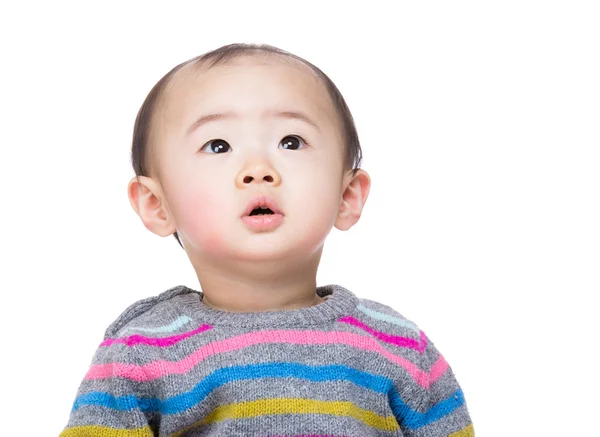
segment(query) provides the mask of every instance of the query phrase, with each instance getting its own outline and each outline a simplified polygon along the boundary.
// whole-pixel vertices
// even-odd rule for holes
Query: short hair
[[[317,67],[311,63],[293,54],[270,45],[262,44],[247,44],[237,43],[223,46],[217,49],[188,60],[176,66],[159,80],[153,87],[147,96],[138,112],[134,125],[131,154],[131,162],[136,176],[150,176],[157,152],[155,148],[151,146],[152,128],[153,119],[161,97],[170,81],[181,68],[192,63],[196,66],[206,65],[210,68],[219,65],[225,64],[230,60],[246,56],[265,54],[272,54],[297,60],[309,67],[324,84],[328,92],[341,123],[342,131],[342,137],[345,147],[344,170],[352,170],[353,176],[360,167],[362,159],[362,152],[353,117],[341,93],[331,79]],[[185,250],[177,233],[174,231],[174,236],[181,247]]]

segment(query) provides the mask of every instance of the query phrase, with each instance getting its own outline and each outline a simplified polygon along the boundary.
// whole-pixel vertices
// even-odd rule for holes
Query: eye
[[[229,144],[225,141],[221,139],[215,139],[206,143],[201,149],[202,152],[206,149],[211,151],[206,153],[214,154],[221,154],[226,152],[228,148],[230,149],[231,148]],[[225,152],[222,151],[225,150]]]
[[[299,149],[303,147],[307,147],[306,142],[301,138],[297,136],[293,135],[289,135],[285,137],[284,137],[280,143],[280,145],[283,145],[283,148],[289,150],[295,150]]]

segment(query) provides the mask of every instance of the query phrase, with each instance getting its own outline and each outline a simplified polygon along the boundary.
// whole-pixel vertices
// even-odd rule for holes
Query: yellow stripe
[[[286,399],[273,398],[219,406],[203,419],[175,433],[170,437],[178,437],[193,428],[228,419],[237,419],[276,414],[328,414],[340,416],[349,416],[357,419],[369,426],[386,431],[398,430],[398,424],[394,416],[382,417],[369,410],[361,409],[351,402],[333,401],[325,401],[297,398]]]
[[[472,424],[459,431],[453,433],[448,436],[449,437],[473,437],[475,436],[474,432],[474,428]]]
[[[150,428],[147,426],[141,428],[131,429],[119,429],[102,426],[75,426],[64,430],[59,437],[154,437],[154,435]]]

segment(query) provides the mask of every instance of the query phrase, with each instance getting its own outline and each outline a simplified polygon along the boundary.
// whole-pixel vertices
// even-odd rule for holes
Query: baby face
[[[178,72],[166,88],[155,118],[155,140],[165,206],[188,253],[192,250],[197,260],[207,256],[212,260],[271,260],[300,258],[307,259],[319,250],[335,222],[342,199],[344,149],[338,116],[324,86],[307,67],[291,60],[246,57],[210,69],[187,66]],[[252,200],[262,196],[271,201],[280,214],[261,219],[247,217]],[[268,226],[252,226],[257,221],[268,221]]]

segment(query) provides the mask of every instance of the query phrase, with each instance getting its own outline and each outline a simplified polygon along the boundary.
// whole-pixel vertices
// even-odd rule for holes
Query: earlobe
[[[128,196],[132,207],[138,215],[147,229],[160,236],[168,236],[174,233],[176,230],[171,221],[161,199],[162,192],[156,182],[150,178],[145,176],[138,176],[131,179],[128,185]]]
[[[351,180],[345,183],[346,187],[342,195],[342,201],[339,209],[338,216],[334,225],[338,230],[348,230],[357,223],[360,218],[363,209],[369,194],[371,182],[368,173],[360,168],[354,176],[349,176]]]

